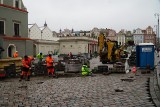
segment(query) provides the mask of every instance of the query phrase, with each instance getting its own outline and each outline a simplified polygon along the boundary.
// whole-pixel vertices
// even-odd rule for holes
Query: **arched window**
[[[7,49],[7,57],[13,57],[13,54],[16,50],[16,46],[13,44],[9,44],[8,48]]]

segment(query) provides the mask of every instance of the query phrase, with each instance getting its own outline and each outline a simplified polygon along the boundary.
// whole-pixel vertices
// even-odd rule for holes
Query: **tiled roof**
[[[38,28],[41,30],[42,30],[46,27],[44,26]]]
[[[36,24],[28,24],[28,28],[30,28]]]
[[[14,7],[3,4],[0,4],[0,6],[12,9],[17,10],[23,12],[28,13],[28,11],[23,9],[21,9]]]

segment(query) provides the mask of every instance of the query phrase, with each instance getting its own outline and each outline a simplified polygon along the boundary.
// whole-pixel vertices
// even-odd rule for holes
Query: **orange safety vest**
[[[53,58],[48,56],[46,59],[47,67],[52,66],[53,66],[53,63],[54,59]]]
[[[14,58],[18,57],[18,53],[16,51],[13,55]]]
[[[29,67],[30,63],[29,59],[25,60],[24,58],[22,61],[22,66],[26,68],[27,68],[31,67],[30,66]]]

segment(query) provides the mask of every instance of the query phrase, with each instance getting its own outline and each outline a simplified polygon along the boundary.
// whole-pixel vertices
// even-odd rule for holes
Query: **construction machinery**
[[[123,44],[120,46],[118,46],[118,42],[117,41],[113,41],[108,39],[106,41],[106,38],[102,32],[99,36],[98,40],[99,52],[100,62],[102,62],[102,65],[99,65],[98,68],[102,67],[106,69],[104,70],[103,68],[103,71],[105,71],[109,72],[110,67],[109,66],[111,65],[105,65],[108,64],[114,64],[112,65],[113,67],[112,71],[117,72],[125,73],[123,72],[125,72],[124,68],[125,68],[124,64],[126,61],[127,56],[128,58],[128,53],[129,52],[125,51],[125,49],[127,45]],[[107,68],[106,66],[108,66],[108,70]]]
[[[118,61],[120,61],[124,58],[127,58],[128,57],[128,53],[129,52],[125,51],[126,45],[124,44],[120,46],[118,46],[118,42],[116,41],[112,41],[108,39],[107,41],[105,37],[102,33],[99,35],[98,42],[99,48],[99,52],[100,60],[103,64],[110,63],[114,63]]]
[[[112,41],[108,39],[107,41],[105,37],[102,33],[99,35],[98,42],[99,48],[99,52],[100,60],[103,64],[109,63],[113,63],[120,58],[119,57],[120,50],[118,50],[118,45],[117,41]]]

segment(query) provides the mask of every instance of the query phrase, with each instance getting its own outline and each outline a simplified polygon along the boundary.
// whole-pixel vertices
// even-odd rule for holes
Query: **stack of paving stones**
[[[124,63],[120,62],[117,62],[113,65],[114,73],[125,73],[125,68]]]
[[[38,75],[47,75],[47,68],[45,64],[44,66],[43,62],[41,65],[41,63],[38,63],[34,64],[34,66],[31,71],[33,72],[31,73],[35,73],[33,74],[37,76]]]
[[[109,107],[155,107],[155,104],[151,101],[149,100],[151,96],[148,96],[148,92],[146,85],[148,78],[154,76],[150,74],[144,75],[143,76],[140,72],[139,76],[133,77],[134,81],[122,81],[122,79],[128,79],[131,74],[129,73],[127,74],[111,74],[106,76],[101,74],[97,74],[93,77],[90,76],[86,77],[81,77],[59,78],[57,79],[45,77],[33,77],[32,76],[31,81],[24,81],[18,82],[17,78],[12,79],[8,79],[0,81],[0,93],[1,91],[0,100],[0,107],[104,107],[102,106]],[[121,91],[116,91],[116,90],[120,90]]]
[[[15,64],[10,64],[9,66],[5,66],[4,69],[5,72],[7,77],[15,77],[16,75],[16,68]]]

